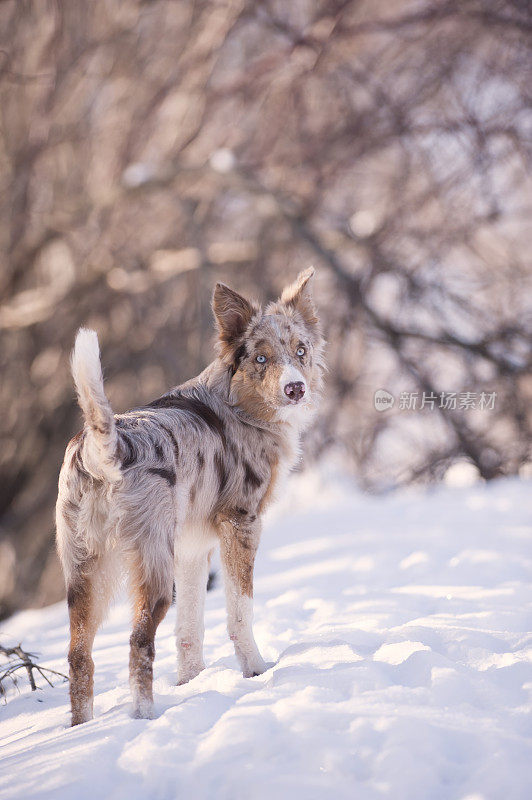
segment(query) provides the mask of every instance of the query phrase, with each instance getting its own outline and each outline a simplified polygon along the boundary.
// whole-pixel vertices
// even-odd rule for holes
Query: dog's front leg
[[[231,639],[234,643],[235,651],[245,677],[252,677],[263,673],[267,667],[257,647],[252,630],[253,606],[253,577],[254,561],[260,537],[260,528],[237,527],[227,522],[222,525],[220,550],[226,595],[228,632]]]
[[[177,551],[175,561],[177,618],[176,637],[178,672],[178,686],[186,683],[198,675],[205,667],[203,659],[204,618],[204,608],[209,566],[208,553],[204,552],[193,556],[187,552],[182,553]]]

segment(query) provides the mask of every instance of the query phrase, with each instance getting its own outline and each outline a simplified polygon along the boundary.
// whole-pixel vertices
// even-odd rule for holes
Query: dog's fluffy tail
[[[81,328],[77,334],[74,348],[71,359],[71,366],[79,403],[85,418],[87,433],[85,440],[83,454],[84,467],[90,474],[99,479],[104,479],[114,483],[121,480],[122,476],[117,455],[117,432],[113,413],[104,391],[97,334],[92,330]]]

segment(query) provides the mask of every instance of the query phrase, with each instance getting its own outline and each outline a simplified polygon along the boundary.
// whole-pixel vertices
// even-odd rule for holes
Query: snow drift
[[[365,498],[337,480],[326,485],[313,473],[293,479],[283,505],[269,516],[256,567],[255,634],[271,669],[257,678],[243,679],[226,634],[222,586],[207,595],[205,654],[208,668],[188,685],[175,687],[174,608],[157,632],[154,691],[157,715],[154,720],[133,720],[129,715],[128,665],[129,607],[125,601],[117,603],[95,641],[95,720],[69,729],[67,684],[31,693],[23,681],[0,707],[0,798],[38,798],[95,798],[226,800],[394,798],[433,800],[529,797],[532,756],[531,700],[532,677],[530,513],[532,509],[530,482],[505,480],[486,486],[405,492],[383,498]],[[27,649],[40,652],[43,665],[65,671],[68,634],[66,603],[21,613],[2,624],[4,644],[20,640]]]

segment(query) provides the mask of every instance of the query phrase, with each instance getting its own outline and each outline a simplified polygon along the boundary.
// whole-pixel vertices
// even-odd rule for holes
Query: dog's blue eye
[[[299,346],[296,351],[296,355],[297,355],[300,357],[304,356],[306,351],[304,347],[303,346]]]
[[[263,355],[259,355],[256,357],[256,361],[261,364],[266,362],[266,357]]]

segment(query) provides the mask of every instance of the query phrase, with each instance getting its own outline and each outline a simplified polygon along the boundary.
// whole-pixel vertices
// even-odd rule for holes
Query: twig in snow
[[[20,643],[14,647],[6,647],[0,644],[0,654],[7,658],[8,662],[0,672],[0,696],[6,697],[7,691],[7,678],[11,680],[14,686],[17,686],[17,671],[25,668],[32,691],[36,691],[38,687],[35,680],[34,669],[45,679],[49,686],[53,687],[53,684],[48,675],[55,675],[67,680],[67,676],[55,670],[38,665],[35,660],[37,658],[36,654],[24,651]]]

